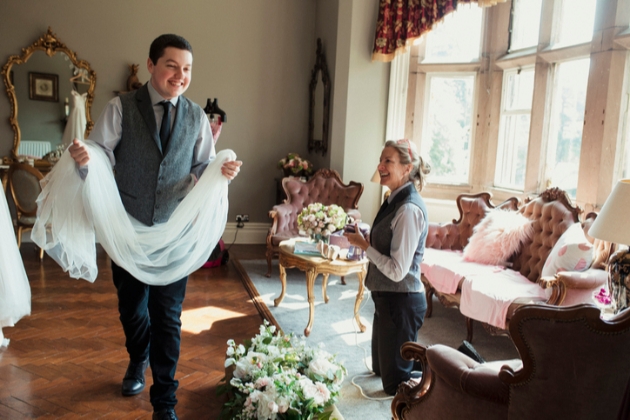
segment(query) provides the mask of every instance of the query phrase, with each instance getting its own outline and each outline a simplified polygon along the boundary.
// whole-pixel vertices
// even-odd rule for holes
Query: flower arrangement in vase
[[[228,395],[228,401],[224,403],[221,418],[238,419],[268,419],[323,420],[330,419],[331,411],[340,394],[341,385],[347,373],[345,367],[335,357],[321,348],[311,348],[307,346],[304,338],[298,338],[293,334],[285,335],[277,331],[267,320],[260,327],[259,334],[242,344],[237,345],[233,340],[229,340],[226,355],[226,384],[220,385],[218,393]]]
[[[280,160],[277,165],[278,168],[283,170],[284,176],[294,176],[298,177],[307,175],[311,175],[313,172],[313,167],[312,163],[307,160],[302,158],[296,153],[289,153],[288,155]]]
[[[342,207],[334,204],[325,207],[322,203],[312,203],[303,209],[298,216],[297,221],[300,235],[309,235],[312,239],[317,240],[323,239],[325,241],[334,232],[343,228],[346,224],[348,220],[348,216]]]

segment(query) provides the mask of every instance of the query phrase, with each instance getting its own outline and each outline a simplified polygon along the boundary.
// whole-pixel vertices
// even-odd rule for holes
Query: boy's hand
[[[240,171],[240,166],[242,165],[242,161],[227,161],[222,165],[221,170],[222,173],[228,180],[232,180],[237,176]]]
[[[75,138],[72,143],[68,150],[71,156],[79,166],[85,166],[89,162],[90,158],[87,148],[83,142]]]

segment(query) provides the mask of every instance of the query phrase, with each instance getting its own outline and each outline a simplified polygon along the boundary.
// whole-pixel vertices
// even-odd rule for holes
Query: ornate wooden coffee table
[[[363,298],[364,286],[364,279],[366,272],[367,259],[357,261],[343,260],[345,259],[330,260],[320,257],[301,255],[297,255],[293,253],[295,239],[290,239],[280,243],[279,256],[279,269],[282,288],[280,296],[274,299],[274,306],[278,307],[285,295],[286,289],[286,268],[298,268],[306,273],[306,285],[309,307],[309,318],[308,323],[304,331],[305,336],[309,336],[312,329],[314,317],[314,292],[313,292],[315,280],[319,274],[323,274],[322,289],[324,302],[327,304],[329,300],[326,291],[328,278],[330,274],[341,276],[345,276],[353,273],[357,273],[359,282],[358,291],[354,307],[354,315],[361,332],[365,332],[366,328],[360,321],[359,310],[361,302]]]

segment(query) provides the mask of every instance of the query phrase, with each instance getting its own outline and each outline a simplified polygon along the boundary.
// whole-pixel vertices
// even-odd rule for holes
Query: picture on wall
[[[29,72],[29,98],[32,100],[36,100],[58,102],[58,75],[54,74]]]

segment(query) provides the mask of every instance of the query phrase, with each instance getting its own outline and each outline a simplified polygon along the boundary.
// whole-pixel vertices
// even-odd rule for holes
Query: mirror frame
[[[331,84],[325,57],[322,51],[322,45],[321,38],[317,38],[316,63],[311,73],[311,80],[309,86],[309,121],[308,144],[308,152],[322,152],[322,156],[326,155],[328,149],[330,109]],[[322,139],[318,140],[314,139],[314,122],[315,106],[315,93],[318,81],[318,75],[321,71],[321,78],[324,86],[323,113]]]
[[[49,57],[53,57],[57,52],[62,52],[66,54],[70,60],[76,67],[87,70],[90,80],[90,84],[86,96],[86,131],[85,136],[87,137],[94,125],[94,123],[91,118],[91,107],[93,102],[96,79],[96,73],[91,69],[90,64],[86,61],[77,59],[75,52],[71,50],[59,40],[49,27],[47,32],[31,45],[23,48],[21,55],[11,55],[6,63],[2,68],[1,74],[4,82],[11,106],[11,115],[9,120],[14,132],[13,147],[11,152],[13,160],[17,160],[17,154],[21,138],[21,134],[18,122],[18,106],[15,88],[10,79],[10,75],[13,65],[26,63],[33,53],[37,51],[44,51]]]

